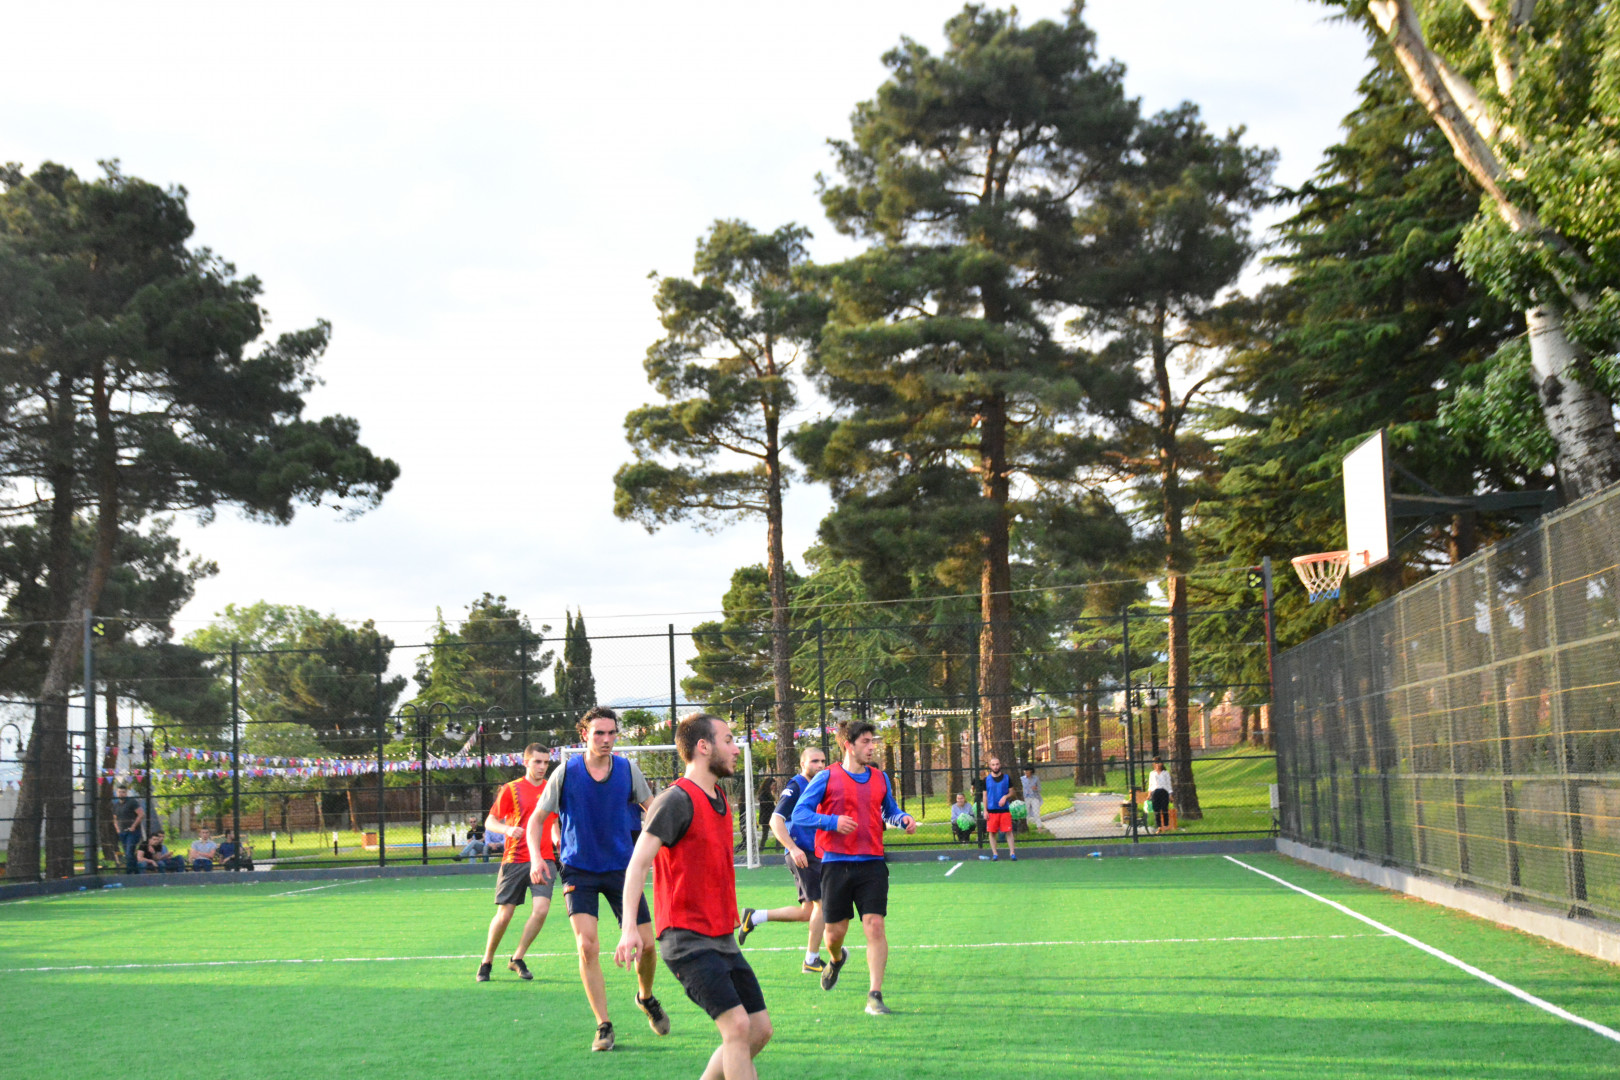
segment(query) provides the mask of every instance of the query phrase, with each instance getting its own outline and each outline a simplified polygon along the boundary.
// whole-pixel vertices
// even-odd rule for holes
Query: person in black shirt
[[[137,873],[136,848],[142,838],[142,823],[144,819],[144,810],[139,800],[131,796],[127,786],[119,785],[116,789],[117,796],[114,808],[118,831],[118,837],[124,857],[126,872],[132,874]]]

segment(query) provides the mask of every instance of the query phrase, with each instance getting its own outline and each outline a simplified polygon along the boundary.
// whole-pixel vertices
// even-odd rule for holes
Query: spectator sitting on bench
[[[199,828],[197,837],[190,846],[187,856],[191,870],[200,872],[213,871],[214,862],[218,849],[218,844],[212,840],[210,830],[206,828]]]
[[[236,870],[250,870],[254,868],[252,858],[252,849],[238,840],[236,834],[227,832],[224,839],[217,845],[216,858],[223,869]]]
[[[954,835],[957,841],[965,843],[971,841],[976,824],[974,808],[966,803],[964,794],[958,792],[951,807],[951,822]]]
[[[164,834],[160,831],[155,831],[136,848],[138,873],[181,872],[185,870],[185,860],[169,851],[164,844]]]
[[[484,862],[488,861],[487,833],[483,825],[475,815],[468,818],[467,831],[467,842],[455,859],[459,861],[481,856]]]

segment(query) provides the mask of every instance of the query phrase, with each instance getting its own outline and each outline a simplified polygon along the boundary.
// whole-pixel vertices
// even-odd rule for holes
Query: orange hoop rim
[[[1337,598],[1343,581],[1349,569],[1350,552],[1346,550],[1308,554],[1292,558],[1291,563],[1309,595],[1309,602],[1314,603],[1326,598]]]

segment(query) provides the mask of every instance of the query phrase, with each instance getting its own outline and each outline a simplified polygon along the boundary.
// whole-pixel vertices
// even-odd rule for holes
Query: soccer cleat
[[[480,963],[476,977],[476,982],[486,982],[490,981],[492,967],[492,963]]]
[[[991,855],[991,862],[999,861],[999,855]]]
[[[648,1017],[649,1025],[655,1034],[662,1036],[668,1034],[670,1030],[670,1021],[667,1014],[656,997],[651,996],[644,998],[636,995],[636,1004]]]
[[[741,919],[741,923],[737,932],[737,939],[739,947],[743,946],[753,930],[752,917],[757,909],[751,908],[744,908]]]
[[[1017,856],[1015,852],[1010,855],[1010,861],[1017,861]]]
[[[614,1049],[615,1039],[613,1026],[611,1021],[604,1021],[598,1025],[596,1035],[591,1047],[592,1051],[610,1051]]]
[[[821,988],[825,991],[830,991],[836,984],[841,970],[848,958],[849,954],[846,948],[841,957],[830,961],[825,967],[821,974],[820,980]]]
[[[805,973],[810,973],[819,974],[825,970],[826,966],[826,962],[818,955],[814,961],[805,961],[801,970]]]
[[[892,1015],[892,1011],[884,1002],[880,991],[871,991],[868,996],[864,1011],[869,1015]]]
[[[530,981],[534,978],[523,959],[514,957],[509,961],[508,970],[517,972],[522,980]]]

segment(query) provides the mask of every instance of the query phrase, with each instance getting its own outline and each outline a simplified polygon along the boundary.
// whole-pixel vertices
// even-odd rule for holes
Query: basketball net
[[[1339,598],[1340,588],[1349,568],[1349,551],[1336,551],[1301,556],[1290,559],[1295,571],[1307,590],[1311,604],[1326,598]]]

